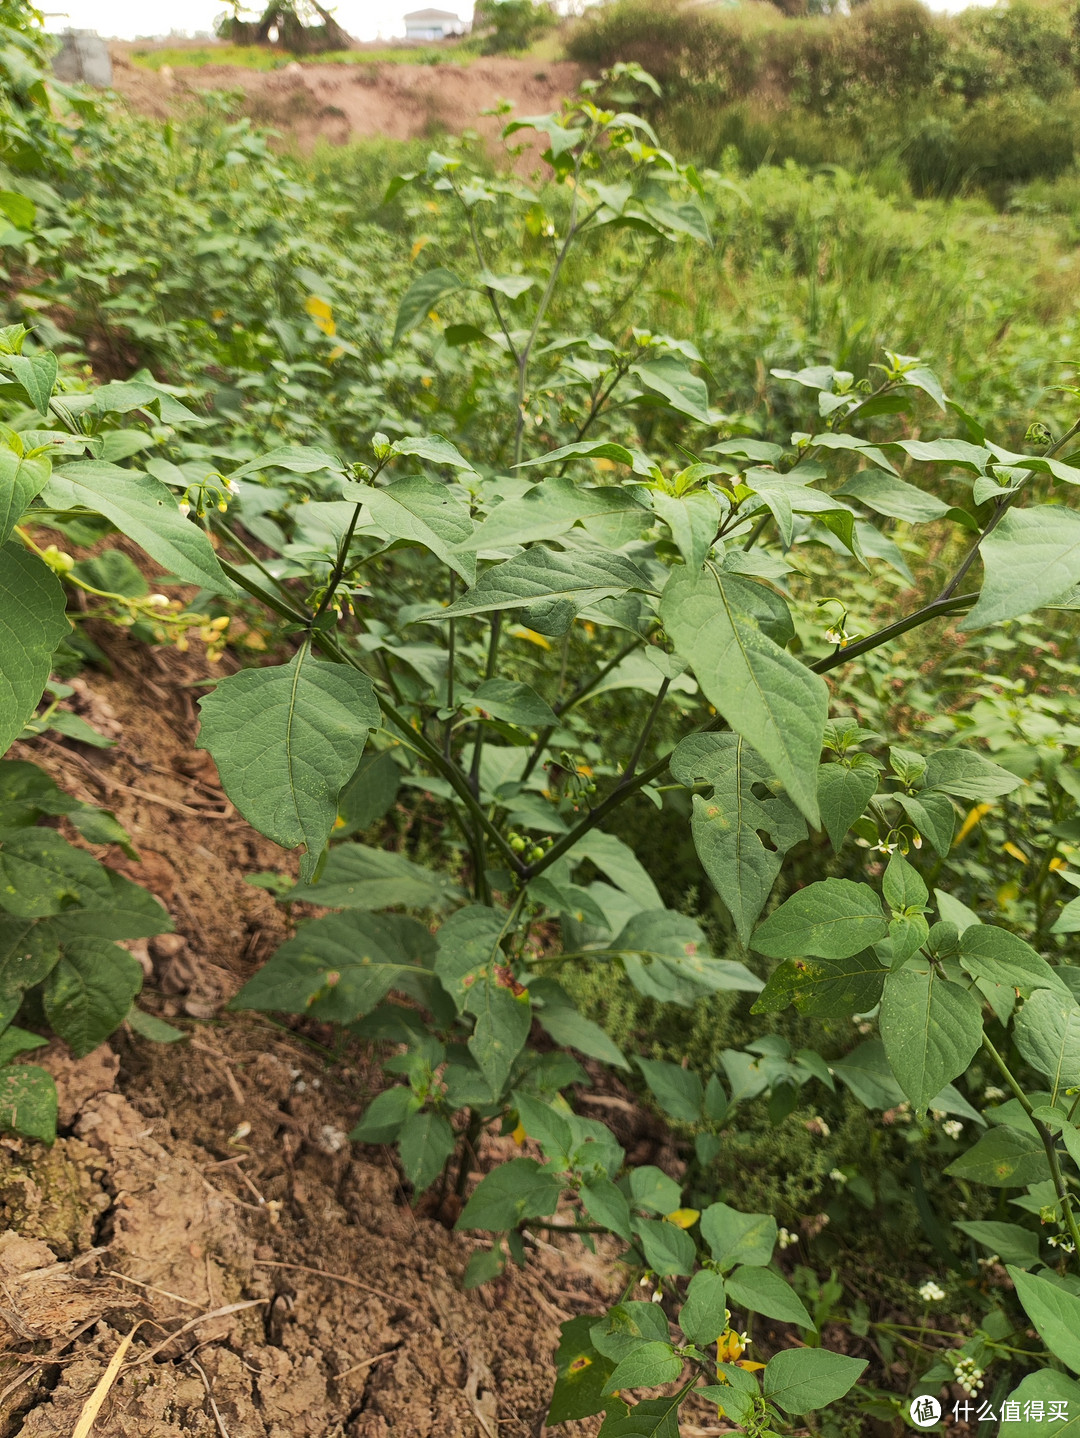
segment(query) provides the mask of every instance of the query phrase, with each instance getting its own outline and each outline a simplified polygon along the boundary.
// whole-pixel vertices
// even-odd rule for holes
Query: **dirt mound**
[[[502,122],[480,112],[508,99],[519,114],[545,113],[557,107],[565,96],[573,94],[586,71],[572,61],[544,64],[501,57],[479,59],[467,65],[293,63],[278,71],[260,72],[238,66],[212,65],[155,72],[135,64],[120,48],[113,48],[114,88],[138,111],[164,119],[198,90],[243,91],[245,112],[258,121],[284,130],[305,150],[322,137],[336,144],[373,135],[404,140],[473,128],[494,139]]]

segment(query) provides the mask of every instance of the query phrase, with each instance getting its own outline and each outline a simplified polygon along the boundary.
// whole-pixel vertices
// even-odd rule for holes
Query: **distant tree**
[[[538,35],[558,24],[558,18],[552,5],[543,0],[477,0],[474,13],[473,32],[482,36],[483,49],[488,53],[501,53],[526,49]]]
[[[302,55],[352,48],[353,40],[317,0],[271,0],[258,20],[249,20],[242,17],[240,0],[234,0],[233,14],[223,17],[217,28],[219,37],[237,44],[276,45],[291,53]]]

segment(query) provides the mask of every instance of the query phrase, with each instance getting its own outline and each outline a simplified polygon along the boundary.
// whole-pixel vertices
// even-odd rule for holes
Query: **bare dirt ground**
[[[322,137],[334,144],[371,136],[406,139],[476,128],[489,139],[497,135],[501,122],[480,112],[508,99],[519,114],[547,113],[574,91],[586,72],[572,61],[545,63],[501,57],[478,59],[467,65],[295,63],[269,73],[225,64],[157,71],[136,65],[121,47],[113,48],[114,87],[136,111],[164,119],[199,90],[243,91],[245,114],[284,131],[306,150]]]

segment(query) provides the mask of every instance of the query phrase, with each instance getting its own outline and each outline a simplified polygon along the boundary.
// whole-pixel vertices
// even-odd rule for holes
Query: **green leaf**
[[[300,867],[301,879],[309,882],[336,820],[339,794],[358,766],[370,730],[380,727],[381,715],[370,680],[349,666],[318,662],[305,644],[289,664],[241,671],[222,680],[212,692],[200,700],[201,726],[197,747],[210,750],[229,798],[255,828],[287,849],[306,844]]]
[[[105,517],[169,573],[212,592],[233,598],[236,590],[224,574],[204,531],[181,514],[176,498],[166,486],[150,476],[102,461],[87,460],[69,464],[54,472],[42,495],[45,505],[59,510],[88,509]]]
[[[603,458],[631,466],[635,466],[635,457],[632,451],[624,446],[608,441],[597,440],[595,441],[580,441],[559,448],[534,459],[524,461],[515,467],[520,468],[542,465],[552,465],[574,458]]]
[[[1040,987],[1027,999],[1014,1023],[1013,1034],[1015,1044],[1022,1056],[1040,1073],[1051,1081],[1051,1103],[1055,1103],[1060,1092],[1080,1084],[1080,1005],[1071,997]]]
[[[887,975],[878,1024],[893,1075],[919,1114],[924,1113],[937,1093],[967,1068],[982,1040],[982,1006],[970,992],[940,977],[936,968],[927,961],[915,961]]]
[[[726,1295],[724,1280],[719,1273],[702,1269],[693,1275],[687,1290],[686,1297],[677,1320],[686,1340],[700,1348],[705,1348],[719,1337],[727,1328]]]
[[[600,830],[593,830],[585,835],[575,846],[571,858],[572,863],[588,860],[597,866],[613,884],[635,899],[641,909],[662,909],[663,902],[650,876],[628,845],[614,835]]]
[[[497,1232],[514,1229],[524,1220],[548,1215],[554,1212],[564,1185],[558,1175],[531,1159],[517,1158],[501,1164],[482,1179],[470,1198],[456,1224],[455,1228]]]
[[[1051,1353],[1074,1372],[1080,1373],[1080,1299],[1046,1279],[1031,1275],[1014,1266],[1007,1266],[1022,1305]]]
[[[843,959],[798,958],[786,960],[774,970],[751,1013],[777,1013],[792,1004],[800,1014],[820,1018],[843,1017],[871,1012],[880,999],[886,973],[873,948],[867,948],[860,953]]]
[[[1044,1147],[1037,1133],[1002,1125],[981,1136],[977,1143],[944,1169],[947,1175],[991,1187],[1018,1188],[1050,1179],[1050,1172]]]
[[[579,1191],[586,1212],[592,1220],[606,1228],[629,1244],[633,1242],[630,1208],[627,1199],[610,1179],[600,1178],[583,1183]]]
[[[711,957],[702,929],[694,920],[670,910],[647,910],[632,917],[606,950],[589,952],[619,958],[633,986],[646,996],[688,1007],[708,993],[729,990],[757,993],[763,985],[742,963]]]
[[[5,356],[5,365],[26,392],[39,414],[47,418],[49,414],[49,402],[57,380],[58,364],[56,356],[50,352],[29,357],[20,355]]]
[[[560,605],[569,605],[572,613],[603,598],[622,594],[630,590],[651,592],[651,582],[637,565],[620,555],[591,550],[556,552],[540,546],[535,546],[515,558],[493,566],[482,574],[473,588],[451,605],[432,608],[413,616],[412,622],[486,613],[490,611],[539,607],[542,612]]]
[[[7,1064],[17,1055],[44,1046],[48,1043],[47,1038],[11,1025],[0,1034],[0,1066]]]
[[[43,489],[49,478],[52,466],[47,458],[26,459],[7,448],[0,448],[0,544],[6,544],[14,527],[19,521],[35,496]]]
[[[645,1257],[646,1265],[661,1277],[685,1276],[690,1274],[695,1266],[696,1249],[692,1237],[680,1227],[663,1219],[655,1220],[635,1216],[631,1222]]]
[[[493,909],[480,905],[471,905],[454,913],[440,928],[437,935],[438,954],[435,963],[435,970],[443,986],[452,997],[460,1013],[466,1011],[471,990],[482,973],[502,955],[498,945],[505,932],[505,919]]]
[[[616,1365],[594,1348],[589,1335],[595,1321],[589,1315],[567,1319],[560,1325],[560,1342],[555,1357],[556,1379],[545,1425],[550,1426],[595,1415],[603,1411],[607,1405],[603,1396],[604,1385]]]
[[[732,734],[697,734],[684,739],[671,754],[670,767],[674,779],[688,786],[703,782],[713,785],[711,795],[693,795],[692,834],[702,865],[732,917],[742,942],[747,943],[753,924],[766,903],[786,853],[806,836],[806,823],[765,762],[741,736]]]
[[[373,1009],[394,986],[405,987],[428,972],[421,965],[431,957],[432,941],[425,927],[412,919],[353,911],[301,923],[295,936],[282,945],[231,1001],[231,1008],[311,1014],[325,1021],[349,1023]]]
[[[676,1064],[637,1057],[635,1061],[644,1076],[650,1090],[665,1113],[676,1120],[693,1123],[700,1122],[704,1089],[697,1074]]]
[[[150,1041],[158,1043],[173,1043],[189,1037],[185,1032],[133,1005],[124,1018],[134,1033]]]
[[[454,1133],[447,1119],[439,1114],[427,1110],[410,1114],[405,1120],[398,1136],[398,1147],[404,1176],[412,1184],[416,1197],[426,1191],[442,1172],[455,1147]]]
[[[953,804],[946,794],[923,790],[917,797],[899,793],[894,796],[920,835],[927,837],[935,851],[942,858],[947,857],[951,848],[955,828],[956,812]]]
[[[878,513],[914,524],[931,522],[946,516],[949,506],[937,497],[879,469],[866,469],[845,480],[835,494],[857,500]]]
[[[866,1040],[850,1053],[831,1065],[833,1074],[844,1082],[860,1103],[870,1109],[888,1110],[903,1101],[903,1092],[893,1078],[880,1039]]]
[[[58,964],[53,968],[45,982],[42,1003],[50,1025],[67,1043],[77,1058],[84,1057],[108,1037],[123,1021],[142,985],[142,967],[132,955],[117,945],[92,939],[67,942]]]
[[[407,1118],[418,1110],[422,1101],[414,1092],[410,1085],[406,1084],[390,1088],[377,1095],[369,1105],[360,1121],[348,1135],[351,1141],[373,1144],[389,1143],[395,1140]]]
[[[1010,1438],[1042,1438],[1048,1427],[1044,1417],[1029,1416],[1028,1405],[1034,1401],[1041,1404],[1040,1415],[1048,1414],[1054,1401],[1063,1404],[1067,1416],[1064,1422],[1055,1421],[1051,1430],[1057,1438],[1080,1438],[1080,1384],[1063,1374],[1048,1367],[1041,1367],[1027,1374],[1017,1388],[1010,1393],[1007,1400],[1016,1403],[1021,1416],[1018,1421],[1009,1421],[1008,1427],[1001,1430]]]
[[[770,1263],[776,1243],[778,1228],[772,1215],[743,1213],[723,1203],[714,1203],[703,1211],[700,1221],[701,1234],[710,1249],[713,1258],[725,1271],[738,1264],[762,1267]]]
[[[747,614],[746,589],[753,589],[753,582],[716,571],[694,573],[685,568],[672,573],[661,598],[660,617],[679,655],[690,662],[704,694],[728,723],[757,750],[811,824],[818,825],[817,772],[829,699],[823,681],[772,641]]]
[[[396,346],[406,332],[416,326],[434,307],[443,296],[462,288],[462,281],[450,271],[440,267],[419,276],[409,287],[399,304],[392,344]]]
[[[796,893],[775,911],[755,930],[751,943],[754,950],[777,959],[805,956],[842,959],[858,953],[887,935],[887,925],[877,896],[868,885],[847,880],[831,878],[809,885]]]
[[[849,1392],[867,1367],[867,1361],[819,1348],[791,1348],[777,1353],[767,1363],[763,1377],[763,1389],[766,1399],[775,1403],[787,1413],[801,1415],[826,1407]]]
[[[260,457],[247,462],[234,471],[231,476],[234,480],[271,468],[280,468],[292,473],[307,474],[320,472],[324,470],[341,471],[344,467],[341,460],[334,455],[311,446],[287,445],[277,448]]]
[[[557,717],[550,707],[528,684],[504,679],[492,679],[482,682],[464,703],[470,707],[481,709],[495,718],[527,728],[540,728],[557,724]]]
[[[837,762],[820,765],[818,772],[818,798],[821,818],[834,849],[838,851],[850,827],[863,813],[878,787],[878,769],[867,756],[856,756],[850,764]]]
[[[631,1410],[627,1411],[626,1406],[609,1399],[606,1419],[597,1433],[597,1438],[679,1438],[680,1433],[678,1412],[681,1400],[680,1392],[666,1398],[642,1400],[633,1405]]]
[[[416,909],[443,908],[462,898],[461,891],[446,874],[414,863],[402,854],[357,843],[349,843],[332,847],[318,882],[306,885],[298,884],[289,893],[290,901],[300,900],[329,908],[378,910],[398,906]]]
[[[1010,510],[979,548],[985,576],[977,603],[959,626],[969,631],[1014,618],[1055,601],[1080,580],[1080,514],[1064,505],[1038,505]]]
[[[673,1345],[669,1342],[649,1342],[639,1346],[618,1364],[606,1382],[603,1391],[605,1395],[616,1393],[624,1389],[629,1389],[658,1386],[678,1378],[683,1369],[683,1360],[674,1354]]]
[[[395,456],[411,456],[421,458],[433,463],[463,470],[472,470],[472,466],[454,445],[441,434],[406,437],[395,442],[393,448]]]
[[[465,1291],[479,1287],[501,1275],[506,1265],[506,1258],[500,1242],[496,1241],[490,1249],[478,1249],[471,1254],[462,1279],[462,1286]]]
[[[629,1062],[600,1025],[580,1014],[565,991],[549,980],[538,980],[529,985],[533,998],[542,998],[542,1006],[534,1009],[534,1017],[556,1043],[623,1070],[630,1070]]]
[[[704,380],[695,375],[673,355],[664,355],[645,363],[630,366],[629,372],[655,393],[661,396],[671,408],[707,425],[711,422],[708,401],[708,391]]]
[[[907,909],[921,909],[927,904],[928,890],[920,875],[901,853],[896,852],[890,858],[882,879],[882,890],[885,901],[893,912],[902,912]]]
[[[793,1323],[803,1328],[812,1330],[815,1326],[812,1319],[790,1284],[772,1269],[765,1267],[753,1267],[743,1266],[731,1273],[726,1280],[729,1300],[744,1308],[781,1322]]]
[[[686,565],[692,570],[700,570],[716,539],[720,518],[720,512],[715,498],[706,491],[696,491],[680,496],[669,495],[660,490],[654,490],[651,495],[653,507],[657,515],[668,525],[675,543]]]
[[[959,937],[960,961],[964,968],[975,977],[996,984],[1029,992],[1041,988],[1069,996],[1071,991],[1058,973],[1027,943],[1007,930],[988,924],[979,924],[966,929]]]
[[[476,568],[475,555],[469,552],[461,553],[456,549],[470,540],[474,527],[465,503],[439,481],[417,475],[404,478],[384,487],[346,482],[341,485],[344,499],[363,504],[374,526],[396,540],[403,540],[422,545],[459,575],[468,586],[474,583]]]
[[[976,801],[992,801],[1020,787],[1023,782],[1019,777],[973,750],[956,748],[937,751],[928,757],[925,775],[926,790],[934,790]]]
[[[16,1064],[0,1068],[0,1130],[9,1131],[50,1144],[55,1138],[57,1114],[57,1095],[54,1080],[50,1074],[36,1065]]]
[[[44,563],[18,543],[11,541],[0,547],[0,755],[9,748],[37,707],[51,670],[53,652],[72,627],[65,613],[65,597],[61,584]]]
[[[997,1221],[954,1221],[953,1226],[1000,1257],[1006,1263],[1025,1269],[1035,1266],[1039,1260],[1039,1242],[1038,1235],[1016,1224]]]
[[[468,1042],[469,1051],[490,1086],[493,1099],[501,1096],[518,1056],[525,1044],[531,1026],[532,1012],[527,992],[515,996],[511,986],[513,982],[500,967],[495,967],[479,980],[468,993],[467,1008],[476,1015],[474,1030]]]
[[[682,1190],[676,1182],[653,1165],[644,1165],[630,1169],[629,1185],[633,1206],[662,1215],[678,1210],[682,1200]]]

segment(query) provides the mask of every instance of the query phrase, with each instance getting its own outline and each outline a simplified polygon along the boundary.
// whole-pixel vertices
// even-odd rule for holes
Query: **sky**
[[[91,29],[106,37],[129,39],[166,35],[171,31],[193,34],[212,31],[216,17],[229,8],[228,0],[161,0],[149,7],[144,0],[45,0],[49,29],[60,30],[64,28]],[[357,40],[368,41],[398,37],[404,34],[403,15],[406,11],[431,6],[457,13],[466,19],[471,13],[473,0],[363,0],[340,0],[335,4],[326,4],[340,24]],[[930,0],[931,9],[949,11],[964,9],[972,0]],[[247,0],[252,13],[262,8],[259,0]],[[974,0],[974,3],[990,3],[990,0]]]

